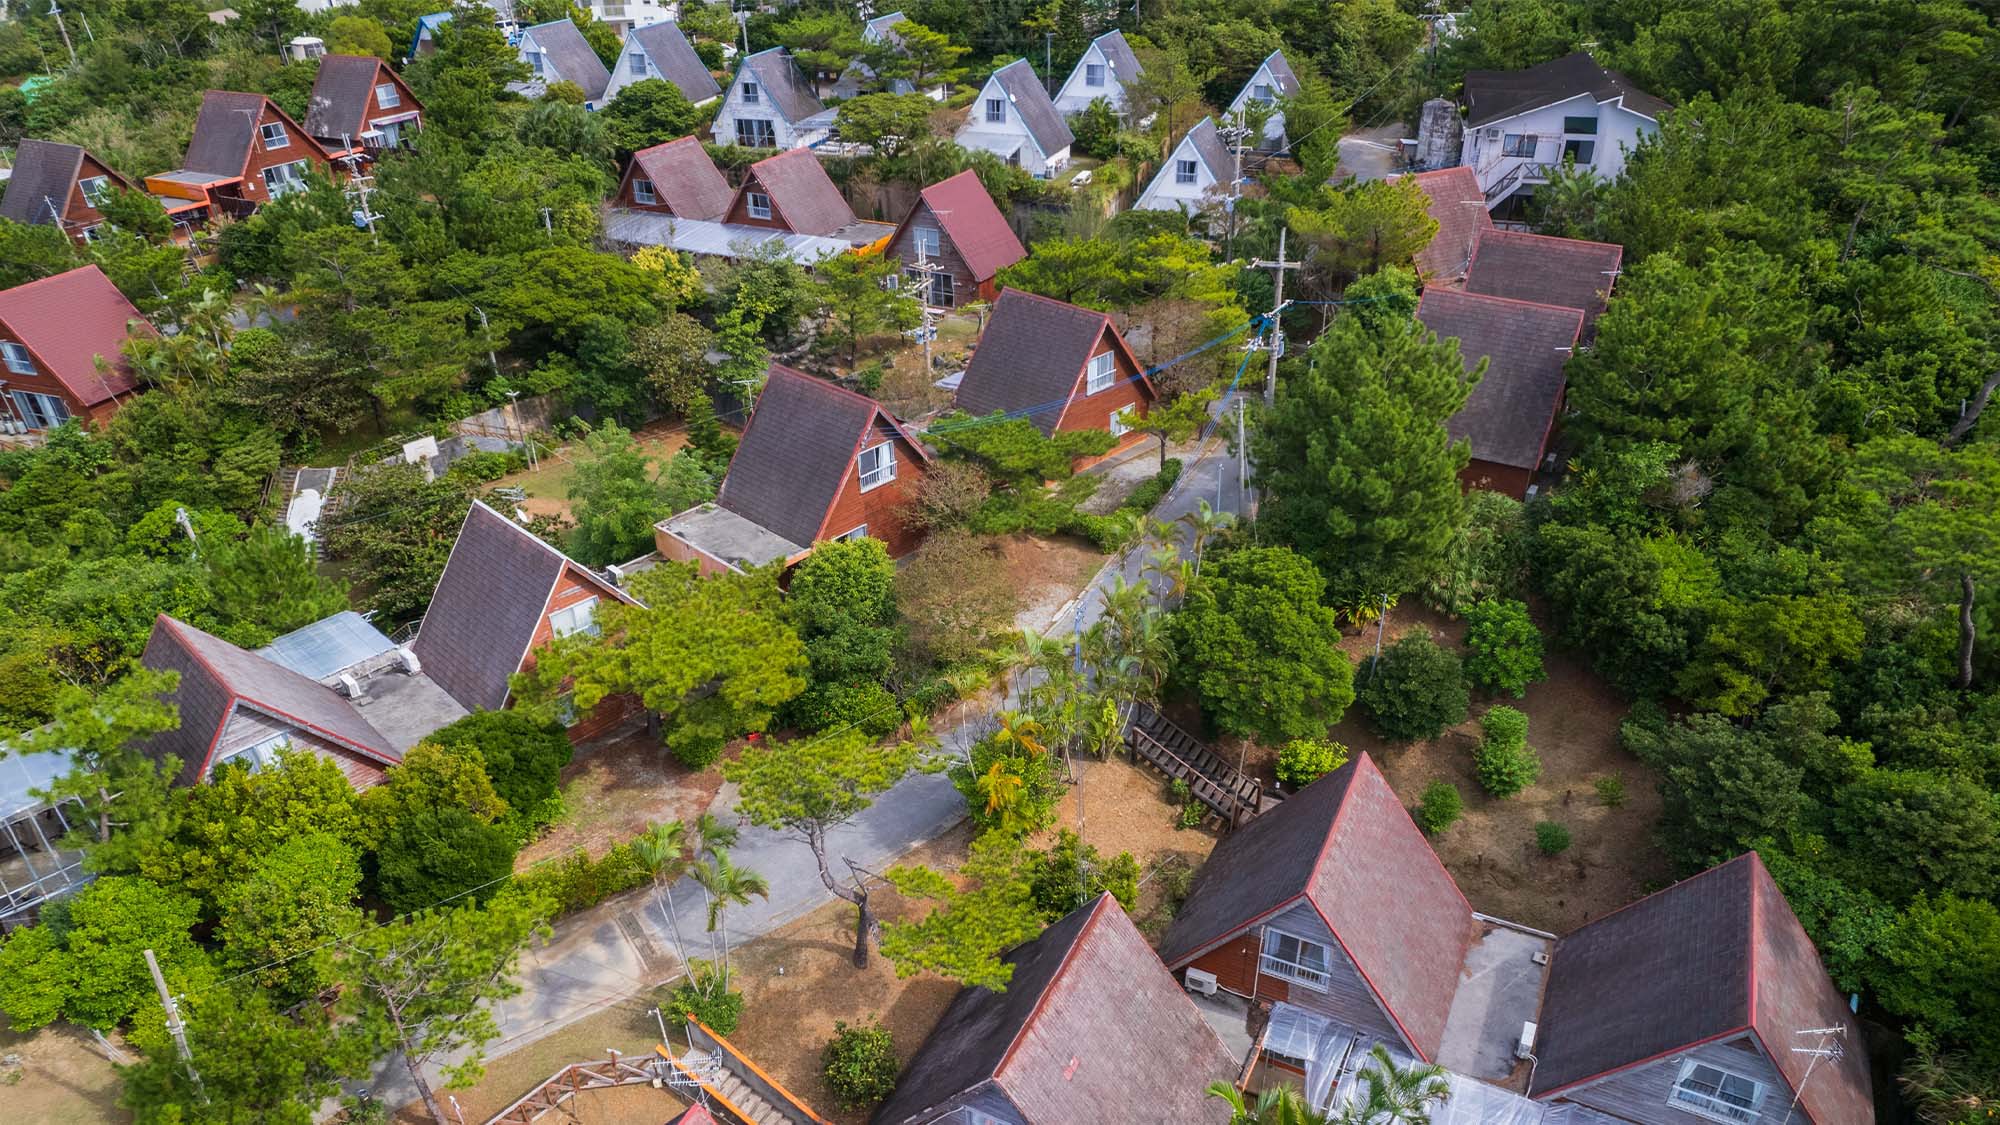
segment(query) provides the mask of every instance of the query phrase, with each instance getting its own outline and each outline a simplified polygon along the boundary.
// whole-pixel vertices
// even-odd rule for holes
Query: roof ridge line
[[[1419,309],[1425,299],[1435,292],[1448,298],[1454,296],[1475,300],[1501,303],[1525,307],[1577,313],[1580,319],[1587,315],[1586,311],[1575,307],[1474,292],[1464,289],[1441,285],[1427,288],[1419,297]]]
[[[95,262],[89,262],[68,270],[38,278],[1,290],[0,294],[15,292],[67,277],[74,274],[92,270],[103,276],[103,269]]]
[[[1593,240],[1579,239],[1505,228],[1497,226],[1480,228],[1484,231],[1490,231],[1507,237],[1566,243],[1586,246],[1605,247],[1618,250],[1622,256],[1625,247],[1621,244]],[[1432,171],[1449,171],[1453,169],[1438,169]],[[1418,173],[1422,175],[1431,173]]]
[[[1573,928],[1566,933],[1559,935],[1558,940],[1564,940],[1619,913],[1626,911],[1659,896],[1702,878],[1723,870],[1741,862],[1747,857],[1756,855],[1753,849],[1644,895]]]
[[[988,1078],[997,1083],[1001,1071],[1005,1069],[1029,1030],[1040,1016],[1050,996],[1056,989],[1069,968],[1075,953],[1098,922],[1104,912],[1104,902],[1110,892],[1101,892],[1089,907],[1090,913],[1071,940],[1056,968],[1025,1019],[1010,1040]]]

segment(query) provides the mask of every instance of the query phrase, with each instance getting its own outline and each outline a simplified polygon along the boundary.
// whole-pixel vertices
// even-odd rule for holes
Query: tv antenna
[[[1796,1085],[1791,1104],[1795,1110],[1803,1095],[1804,1090],[1818,1064],[1823,1061],[1839,1062],[1845,1055],[1844,1037],[1849,1029],[1843,1024],[1825,1027],[1796,1030],[1794,1036],[1818,1036],[1815,1046],[1809,1047],[1791,1047],[1792,1053],[1811,1056],[1806,1072]]]

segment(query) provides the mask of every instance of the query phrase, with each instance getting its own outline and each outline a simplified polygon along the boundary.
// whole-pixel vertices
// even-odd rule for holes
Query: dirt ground
[[[1140,862],[1141,894],[1134,915],[1145,929],[1149,919],[1156,919],[1162,932],[1168,917],[1161,911],[1163,879],[1174,868],[1199,869],[1219,840],[1217,825],[1209,823],[1195,829],[1178,828],[1179,806],[1170,799],[1167,777],[1126,757],[1116,756],[1103,761],[1081,760],[1076,763],[1081,783],[1069,789],[1058,806],[1056,827],[1031,840],[1035,847],[1048,847],[1062,828],[1073,830],[1108,857],[1127,850]]]
[[[1671,879],[1669,866],[1650,838],[1662,807],[1650,770],[1619,746],[1616,733],[1629,706],[1570,653],[1550,652],[1546,661],[1549,679],[1530,687],[1524,700],[1475,698],[1470,718],[1435,740],[1410,744],[1385,742],[1368,729],[1365,714],[1357,707],[1333,730],[1333,738],[1372,755],[1406,805],[1415,806],[1425,785],[1439,778],[1455,784],[1465,802],[1462,819],[1431,843],[1475,909],[1540,929],[1563,932],[1630,902]],[[1479,741],[1478,715],[1496,701],[1516,706],[1529,716],[1529,741],[1542,758],[1543,772],[1537,784],[1505,801],[1487,796],[1476,779],[1472,754]],[[1438,642],[1459,645],[1465,628],[1411,602],[1392,610],[1385,631],[1385,645],[1415,629],[1427,629]],[[1572,847],[1557,857],[1543,856],[1533,843],[1536,822],[1556,820],[1572,831]],[[1627,800],[1617,809],[1600,804],[1593,783],[1605,775],[1622,778]],[[1358,660],[1373,650],[1375,630],[1370,627],[1344,639],[1342,647]],[[1273,757],[1268,750],[1253,760],[1255,772],[1268,781]]]
[[[1023,534],[1005,537],[1000,540],[1009,575],[1018,600],[1014,626],[1020,629],[1046,629],[1057,611],[1080,591],[1103,563],[1105,557],[1087,544],[1067,539],[1043,539]]]
[[[534,863],[581,848],[594,857],[603,855],[613,845],[641,834],[650,824],[668,819],[690,822],[710,806],[722,782],[716,770],[689,771],[642,728],[618,740],[580,751],[562,773],[566,815],[544,836],[525,847],[517,858],[516,870],[524,870]]]
[[[532,515],[556,515],[567,518],[571,512],[566,490],[576,468],[576,459],[582,455],[582,443],[576,442],[541,455],[539,469],[511,474],[492,483],[496,487],[519,487],[525,490],[526,498],[520,506]],[[686,427],[677,419],[659,419],[644,425],[634,432],[643,454],[656,461],[664,461],[687,445]]]
[[[928,372],[924,366],[924,350],[921,343],[907,338],[898,341],[896,346],[877,356],[885,365],[884,376],[875,397],[899,417],[911,421],[919,421],[951,407],[953,392],[935,386],[936,380],[953,371],[963,369],[979,331],[980,318],[973,314],[957,313],[943,316],[937,321],[938,337],[931,347],[933,366]]]
[[[0,1018],[0,1106],[0,1119],[24,1122],[128,1122],[132,1115],[117,1105],[121,1084],[114,1069],[86,1031],[61,1024],[26,1034],[8,1030],[4,1018]]]
[[[854,908],[839,902],[827,904],[771,934],[740,947],[732,955],[738,983],[746,996],[742,1021],[730,1042],[822,1116],[845,1125],[866,1123],[868,1112],[842,1113],[820,1077],[820,1053],[833,1034],[836,1019],[855,1024],[877,1016],[890,1031],[900,1060],[905,1065],[925,1040],[959,988],[955,983],[929,974],[899,980],[892,965],[876,953],[865,970],[853,967]],[[972,831],[967,823],[913,850],[900,863],[956,868],[963,862]],[[903,921],[928,909],[887,890],[871,894],[872,904],[884,921]]]

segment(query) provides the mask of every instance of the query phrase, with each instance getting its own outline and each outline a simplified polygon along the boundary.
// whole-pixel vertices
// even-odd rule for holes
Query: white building
[[[1098,98],[1103,98],[1122,115],[1126,106],[1125,87],[1139,75],[1143,69],[1136,55],[1120,31],[1114,30],[1092,41],[1057,93],[1054,102],[1058,110],[1067,117],[1081,112]]]
[[[659,22],[632,29],[626,34],[620,56],[612,68],[605,96],[607,101],[614,99],[622,88],[635,82],[656,78],[672,82],[692,105],[704,105],[720,96],[721,88],[675,23]]]
[[[1230,105],[1228,114],[1241,119],[1247,106],[1254,103],[1265,106],[1274,106],[1282,99],[1295,96],[1301,91],[1298,77],[1280,51],[1273,51],[1259,66]],[[1267,119],[1258,149],[1266,153],[1280,153],[1289,151],[1291,142],[1286,132],[1284,116],[1281,111],[1274,110]]]
[[[866,44],[902,46],[903,40],[896,26],[909,20],[901,10],[867,20],[861,37]],[[845,99],[862,94],[866,86],[878,77],[865,60],[856,59],[842,74],[833,87],[832,95]],[[936,83],[921,91],[932,100],[942,102],[950,96],[949,84]],[[888,83],[887,89],[889,93],[904,94],[916,92],[915,86],[906,78],[895,78]]]
[[[954,138],[962,147],[990,152],[1040,178],[1051,178],[1068,163],[1074,136],[1026,60],[1017,60],[992,74],[971,104],[969,117]]]
[[[1179,210],[1191,214],[1217,203],[1228,193],[1234,174],[1234,161],[1212,118],[1205,117],[1187,133],[1134,205],[1137,210]]]
[[[1464,86],[1465,122],[1459,162],[1472,168],[1490,208],[1516,208],[1566,160],[1608,179],[1621,175],[1628,155],[1641,138],[1657,131],[1659,114],[1670,107],[1664,101],[1638,89],[1626,76],[1599,66],[1586,52],[1575,53],[1520,71],[1467,71]]]
[[[744,57],[712,127],[716,143],[755,148],[787,149],[817,145],[829,136],[835,113],[822,105],[811,84],[781,46]]]
[[[632,30],[678,19],[678,3],[670,2],[662,3],[655,0],[591,0],[579,6],[588,7],[596,20],[609,26],[623,38]]]

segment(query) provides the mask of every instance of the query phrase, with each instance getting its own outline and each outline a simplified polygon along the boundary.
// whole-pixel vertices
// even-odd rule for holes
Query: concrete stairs
[[[678,1058],[680,1062],[696,1074],[703,1075],[703,1086],[728,1103],[727,1107],[712,1105],[710,1109],[722,1116],[734,1117],[744,1125],[813,1125],[808,1119],[794,1117],[753,1091],[742,1079],[728,1069],[729,1058],[725,1055],[719,1061],[714,1054],[701,1048],[695,1048]]]

